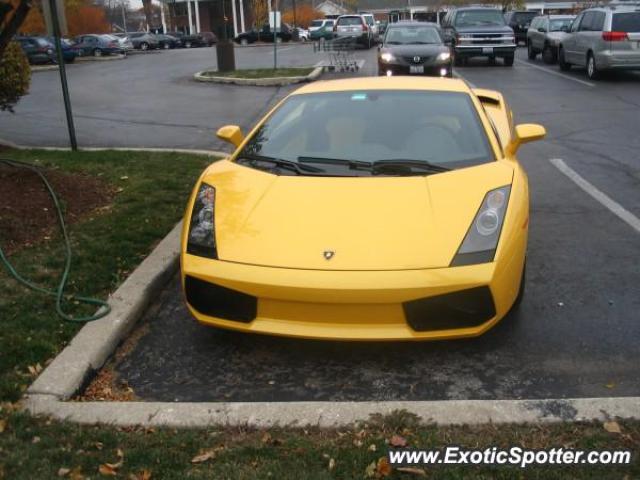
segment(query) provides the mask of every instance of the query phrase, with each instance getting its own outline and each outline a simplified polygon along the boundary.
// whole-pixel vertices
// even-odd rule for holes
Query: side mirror
[[[538,30],[540,32],[545,33],[546,31],[547,30],[543,27],[539,27]]]
[[[563,32],[568,33],[570,31],[570,27],[565,25],[563,26],[562,26],[560,30]]]
[[[238,148],[244,139],[244,136],[241,131],[240,127],[236,125],[227,125],[220,128],[216,133],[217,137],[223,140],[232,144]]]
[[[542,139],[546,136],[546,131],[543,126],[536,124],[520,124],[515,127],[515,134],[510,143],[506,147],[505,152],[508,155],[514,155],[522,144]]]

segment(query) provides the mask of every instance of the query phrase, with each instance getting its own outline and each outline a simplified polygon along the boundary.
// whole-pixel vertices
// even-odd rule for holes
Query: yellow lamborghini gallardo
[[[522,296],[529,218],[528,178],[515,157],[520,144],[545,137],[544,127],[532,124],[513,125],[511,112],[499,92],[473,88],[457,79],[395,77],[376,77],[317,82],[300,88],[283,100],[245,136],[236,125],[220,128],[218,136],[236,146],[233,155],[209,166],[198,180],[187,207],[182,238],[181,273],[187,306],[200,323],[247,332],[322,339],[363,340],[422,340],[477,336],[493,327]]]

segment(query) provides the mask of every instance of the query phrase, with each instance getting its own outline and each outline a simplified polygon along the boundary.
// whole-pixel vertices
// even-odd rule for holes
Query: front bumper
[[[420,270],[382,271],[338,271],[285,269],[241,264],[208,259],[183,253],[181,260],[183,286],[189,310],[200,323],[245,332],[320,339],[361,340],[412,340],[445,339],[478,336],[494,326],[510,309],[517,295],[525,256],[510,256],[508,261],[460,267]]]
[[[410,65],[406,65],[390,63],[378,62],[378,69],[379,75],[387,75],[390,70],[392,75],[421,75],[441,77],[444,76],[452,76],[452,70],[451,65],[449,62],[438,65],[423,65],[424,69],[424,73],[420,74],[412,73],[410,71]]]
[[[458,44],[454,46],[455,56],[459,58],[482,57],[506,57],[515,55],[517,44],[502,44],[488,45]]]

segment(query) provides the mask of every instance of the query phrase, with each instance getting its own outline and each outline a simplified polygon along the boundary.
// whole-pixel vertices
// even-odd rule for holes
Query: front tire
[[[185,48],[190,48],[192,47],[192,43],[191,41],[187,41],[186,43],[185,41]]]
[[[166,50],[170,49],[170,47],[169,43],[164,43],[162,48]]]
[[[508,67],[512,67],[514,63],[515,55],[511,55],[503,58],[504,65]]]
[[[537,56],[537,52],[534,49],[530,42],[528,42],[527,47],[528,60],[535,60]]]
[[[102,57],[103,55],[102,49],[96,48],[93,52],[94,57]]]
[[[140,49],[143,51],[145,51],[149,49],[149,44],[145,42],[142,42],[140,45]]]

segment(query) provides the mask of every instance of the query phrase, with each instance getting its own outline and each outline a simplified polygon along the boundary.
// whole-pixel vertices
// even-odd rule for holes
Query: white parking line
[[[640,234],[640,220],[634,215],[595,187],[567,165],[562,159],[554,158],[549,160],[552,164],[587,193],[607,208],[613,213],[632,227]]]
[[[553,75],[569,80],[579,83],[583,85],[591,87],[597,86],[593,83],[579,79],[573,77],[553,70],[536,65],[532,63],[523,61],[519,59],[514,60],[518,63],[547,73]]]

